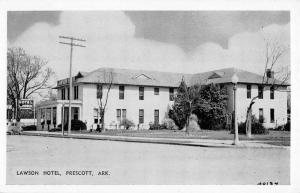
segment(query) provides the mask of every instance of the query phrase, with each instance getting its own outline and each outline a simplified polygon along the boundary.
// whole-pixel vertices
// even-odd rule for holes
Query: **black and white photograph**
[[[287,9],[257,10],[207,10],[203,9],[179,10],[128,10],[124,9],[86,10],[79,8],[75,10],[6,9],[6,48],[1,50],[4,57],[2,76],[6,89],[2,89],[6,122],[4,151],[5,155],[5,185],[215,185],[291,186],[292,167],[291,162],[292,146],[291,139],[297,128],[291,128],[291,123],[298,121],[292,112],[291,97],[294,90],[292,83],[292,44],[291,37],[293,12]]]

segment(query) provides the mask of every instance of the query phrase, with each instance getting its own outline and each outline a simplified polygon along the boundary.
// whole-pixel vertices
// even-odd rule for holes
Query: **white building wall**
[[[254,104],[252,108],[252,113],[259,119],[259,108],[263,108],[263,112],[265,120],[264,125],[268,128],[273,128],[279,125],[284,125],[287,121],[287,94],[284,87],[282,87],[279,89],[275,90],[274,99],[270,99],[270,87],[265,87],[263,95],[263,99],[256,99]],[[246,120],[246,116],[247,108],[250,103],[252,98],[258,95],[258,85],[251,85],[251,98],[247,99],[247,84],[239,84],[237,91],[237,106],[238,122],[242,122]],[[275,119],[274,123],[270,123],[270,109],[273,108],[275,112]],[[233,100],[231,95],[230,99]]]
[[[136,126],[139,122],[139,109],[144,109],[144,128],[148,129],[150,122],[154,122],[154,110],[159,109],[159,121],[162,122],[168,110],[168,106],[171,107],[173,101],[169,101],[169,88],[159,87],[159,95],[154,95],[154,87],[144,87],[144,100],[139,100],[139,86],[133,86],[125,85],[124,97],[123,101],[119,99],[119,85],[113,85],[109,94],[108,102],[105,115],[105,124],[107,128],[113,123],[117,124],[116,109],[126,109],[126,115],[127,119],[132,120]],[[275,91],[275,95],[274,99],[270,99],[270,90],[268,86],[264,90],[264,95],[263,99],[257,99],[253,107],[252,112],[258,119],[259,115],[259,108],[263,108],[263,110],[265,121],[265,126],[269,128],[273,128],[279,125],[284,125],[287,121],[287,92],[280,92],[286,89],[283,87]],[[96,96],[97,88],[96,84],[83,84],[79,86],[79,98],[82,102],[82,108],[80,112],[82,121],[86,121],[88,129],[95,127],[94,122],[94,109],[99,108]],[[238,84],[237,93],[237,108],[238,122],[242,122],[246,120],[246,112],[252,98],[258,95],[258,85],[252,85],[251,92],[251,98],[247,100],[247,88],[246,84]],[[229,113],[233,110],[233,84],[227,84],[228,103],[227,106]],[[275,111],[275,119],[274,123],[270,123],[270,110],[272,107]],[[107,87],[103,86],[103,97],[102,101],[105,101],[107,91]],[[176,92],[175,88],[174,92]]]
[[[164,119],[168,109],[168,105],[172,105],[172,101],[169,101],[169,88],[159,88],[159,95],[154,95],[154,87],[144,87],[144,100],[139,100],[139,86],[133,86],[125,85],[124,98],[123,100],[119,99],[119,85],[113,85],[110,91],[107,104],[105,116],[105,122],[106,128],[113,123],[117,123],[116,109],[126,109],[126,118],[134,122],[136,126],[139,122],[139,109],[144,109],[144,123],[143,128],[148,129],[150,122],[154,122],[154,110],[157,109],[159,110],[159,119],[160,123]],[[98,103],[96,98],[96,94],[97,86],[94,84],[85,84],[82,89],[83,93],[83,99],[82,97],[83,105],[83,121],[87,120],[87,127],[90,129],[94,122],[94,108],[98,108]],[[107,87],[103,86],[103,97],[102,101],[105,101],[107,91]]]

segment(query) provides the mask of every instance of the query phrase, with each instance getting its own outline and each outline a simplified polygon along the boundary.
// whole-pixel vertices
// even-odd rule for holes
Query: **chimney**
[[[268,69],[266,70],[267,78],[274,78],[274,71],[270,70],[272,69]]]

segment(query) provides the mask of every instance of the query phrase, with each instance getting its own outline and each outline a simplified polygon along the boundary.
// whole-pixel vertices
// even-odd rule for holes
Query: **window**
[[[264,122],[263,109],[264,108],[259,108],[259,122],[262,123]]]
[[[144,87],[139,87],[139,100],[144,100]]]
[[[68,86],[67,91],[67,100],[70,100],[70,88]]]
[[[126,119],[127,110],[125,109],[120,110],[122,109],[116,109],[116,114],[117,122],[120,123],[124,120]]]
[[[123,100],[124,98],[124,86],[119,86],[119,99]]]
[[[78,86],[74,86],[74,98],[75,100],[78,99]]]
[[[97,88],[97,99],[102,99],[103,92],[103,88],[101,84],[100,86],[98,83]]]
[[[122,120],[125,120],[126,118],[126,109],[122,109]]]
[[[96,108],[95,107],[93,112],[94,120],[94,124],[97,124],[98,122],[98,109]]]
[[[274,86],[270,87],[270,99],[274,99],[274,87],[272,87]]]
[[[174,88],[169,88],[169,99],[170,101],[174,101]]]
[[[160,110],[156,109],[154,111],[154,124],[159,124],[159,111]]]
[[[263,99],[263,86],[258,86],[258,97],[259,99]]]
[[[53,117],[52,122],[55,126],[56,124],[56,118],[57,116],[56,111],[57,113],[56,109],[58,108],[55,107],[51,110],[53,110],[53,115],[52,119]]]
[[[145,123],[144,122],[144,109],[139,109],[139,124]]]
[[[116,112],[117,122],[119,122],[120,124],[121,120],[121,109],[117,109]]]
[[[62,92],[61,95],[61,99],[64,100],[65,100],[65,88],[62,88],[61,91]]]
[[[154,95],[159,95],[159,88],[154,88]]]
[[[251,98],[251,85],[247,85],[247,97],[248,99]]]
[[[79,109],[80,108],[76,107],[74,109],[74,120],[78,120],[79,114]]]
[[[274,123],[275,119],[275,113],[274,109],[271,108],[270,111],[270,122],[273,123]]]

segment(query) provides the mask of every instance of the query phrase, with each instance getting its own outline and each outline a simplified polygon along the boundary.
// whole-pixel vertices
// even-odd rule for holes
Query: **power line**
[[[73,48],[74,46],[79,47],[86,47],[86,46],[76,43],[73,42],[75,41],[79,41],[84,42],[87,40],[78,38],[67,36],[59,36],[59,38],[66,39],[70,40],[70,42],[59,42],[60,44],[64,44],[70,46],[70,61],[69,78],[69,110],[68,131],[68,135],[72,134],[71,133],[71,109],[72,91],[72,66]],[[64,124],[63,122],[62,124]]]

